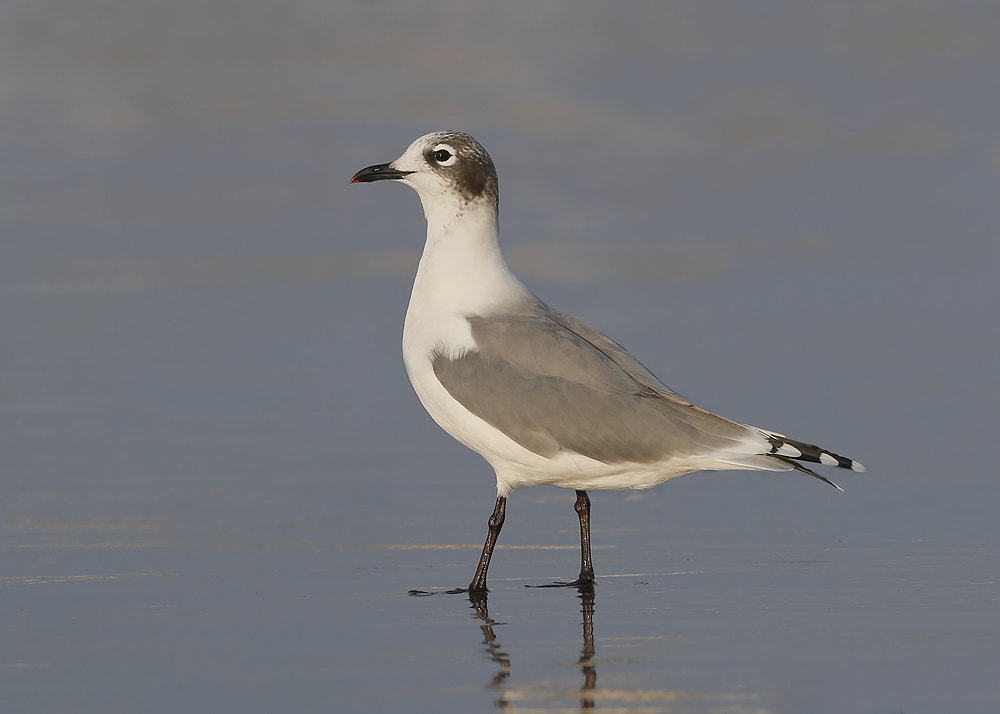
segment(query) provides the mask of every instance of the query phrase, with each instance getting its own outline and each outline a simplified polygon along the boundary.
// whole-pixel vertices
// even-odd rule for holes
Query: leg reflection
[[[594,658],[595,652],[593,619],[595,610],[595,593],[593,584],[578,587],[582,618],[583,644],[577,664],[581,667],[583,682],[579,695],[579,705],[581,710],[595,708],[595,699],[593,692],[596,688],[597,673]],[[496,701],[497,706],[504,711],[509,703],[504,694],[504,686],[511,674],[511,665],[508,653],[503,650],[498,642],[493,627],[499,624],[490,617],[488,609],[488,592],[469,592],[469,598],[476,616],[481,622],[480,628],[483,634],[484,650],[491,660],[498,665],[498,669],[491,682],[491,688],[500,693]]]
[[[579,595],[582,605],[583,644],[582,653],[579,661],[584,677],[584,682],[581,689],[580,698],[581,709],[594,708],[594,698],[589,693],[596,688],[596,664],[592,661],[595,653],[593,619],[595,604],[595,596],[594,589],[592,585],[588,587],[582,585],[579,589]]]
[[[487,654],[493,662],[497,663],[499,667],[492,680],[491,687],[496,690],[502,689],[502,685],[510,675],[510,666],[509,655],[501,649],[492,627],[497,623],[489,616],[488,607],[488,595],[486,591],[469,591],[469,598],[477,617],[482,621],[481,630],[484,637],[483,642]]]

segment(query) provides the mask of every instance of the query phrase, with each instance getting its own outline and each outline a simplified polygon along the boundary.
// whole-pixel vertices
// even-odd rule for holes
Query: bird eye
[[[442,163],[446,161],[451,158],[452,154],[448,150],[444,149],[440,149],[432,153],[433,158],[438,162]]]

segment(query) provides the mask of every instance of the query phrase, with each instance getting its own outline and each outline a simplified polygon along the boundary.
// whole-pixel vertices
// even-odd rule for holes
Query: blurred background
[[[577,709],[664,711],[997,711],[1000,634],[996,505],[1000,492],[991,446],[999,419],[1000,9],[992,2],[467,2],[3,1],[0,5],[0,681],[7,712],[224,710]],[[464,585],[471,578],[495,493],[491,469],[432,424],[411,392],[400,358],[400,330],[425,228],[416,194],[397,185],[348,186],[356,169],[396,158],[417,135],[445,127],[471,132],[491,153],[500,173],[502,242],[512,267],[543,300],[611,334],[675,389],[722,415],[816,442],[866,463],[869,474],[835,474],[846,495],[790,474],[701,474],[642,494],[600,493],[594,496],[596,688],[579,685],[581,604],[574,594],[521,587],[576,573],[573,494],[543,487],[514,493],[491,576],[494,628],[461,597],[410,598],[406,592]]]

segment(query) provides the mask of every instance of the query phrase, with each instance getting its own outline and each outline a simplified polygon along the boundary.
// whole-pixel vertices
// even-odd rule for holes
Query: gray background
[[[695,3],[468,2],[5,1],[0,6],[0,688],[3,712],[533,711],[740,712],[994,712],[1000,709],[997,480],[1000,128],[1000,9],[986,2]],[[511,265],[541,298],[616,337],[671,386],[713,410],[857,457],[869,474],[836,473],[845,495],[796,474],[713,473],[687,477],[646,493],[593,492],[595,560],[594,657],[582,665],[582,604],[576,592],[523,587],[575,575],[578,559],[573,493],[543,487],[514,492],[492,570],[488,626],[461,596],[408,597],[412,587],[436,593],[470,581],[495,493],[491,470],[432,424],[409,388],[399,354],[401,324],[424,229],[416,194],[395,185],[348,186],[355,169],[396,158],[415,136],[443,127],[470,131],[490,150],[501,174],[501,234]],[[597,687],[582,691],[591,666]]]

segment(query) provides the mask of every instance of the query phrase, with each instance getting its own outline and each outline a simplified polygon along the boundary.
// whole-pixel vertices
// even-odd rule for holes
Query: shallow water
[[[481,11],[445,1],[417,11],[407,4],[100,2],[75,7],[11,1],[0,7],[0,615],[0,688],[5,712],[374,711],[842,712],[997,711],[1000,626],[996,505],[1000,492],[990,446],[998,422],[1000,117],[998,16],[989,3],[887,3],[628,6],[523,3]],[[395,158],[416,135],[441,127],[464,128],[483,140],[501,171],[503,240],[512,266],[541,297],[619,339],[670,385],[721,414],[817,442],[865,462],[869,474],[832,474],[846,494],[794,474],[716,473],[686,477],[645,493],[592,493],[596,590],[592,600],[575,590],[527,588],[576,575],[579,553],[572,493],[544,487],[512,494],[485,603],[444,593],[471,580],[495,494],[489,467],[437,429],[412,395],[399,358],[400,327],[423,230],[416,196],[400,187],[347,185],[358,167]]]

